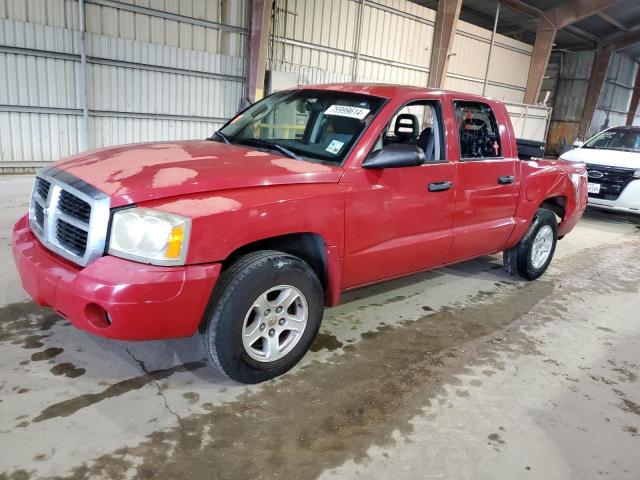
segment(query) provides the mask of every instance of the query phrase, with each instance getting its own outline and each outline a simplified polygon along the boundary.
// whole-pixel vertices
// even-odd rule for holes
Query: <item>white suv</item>
[[[563,154],[559,159],[575,162],[586,162],[588,173],[588,182],[589,204],[601,208],[640,214],[640,127],[613,127],[598,134],[577,148]]]

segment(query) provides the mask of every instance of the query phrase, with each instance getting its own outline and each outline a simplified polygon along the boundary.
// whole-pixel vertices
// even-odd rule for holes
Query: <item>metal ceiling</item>
[[[556,36],[556,50],[566,50],[572,51],[596,48],[597,42],[622,34],[635,31],[640,29],[640,0],[620,0],[617,4],[605,10],[600,14],[589,17],[559,31]],[[534,44],[537,25],[537,19],[521,12],[514,10],[503,4],[501,8],[497,31],[502,34],[530,44]],[[497,0],[463,0],[460,18],[465,21],[484,28],[493,29]],[[541,10],[549,10],[566,0],[527,0],[526,3]],[[621,52],[633,58],[640,60],[640,42],[620,50]],[[411,0],[415,3],[437,10],[438,6],[438,0]]]

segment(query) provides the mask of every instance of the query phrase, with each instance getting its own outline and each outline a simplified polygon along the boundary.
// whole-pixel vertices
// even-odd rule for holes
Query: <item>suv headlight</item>
[[[149,209],[136,207],[117,211],[113,214],[108,253],[112,255],[144,263],[159,265],[183,265],[185,261],[188,245],[191,223],[190,219],[176,215]]]
[[[640,179],[640,169],[638,169],[634,172],[633,177],[633,178]]]

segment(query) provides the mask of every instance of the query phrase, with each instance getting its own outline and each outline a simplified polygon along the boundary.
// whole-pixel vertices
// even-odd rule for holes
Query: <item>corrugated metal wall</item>
[[[296,76],[298,84],[322,83],[352,81],[427,85],[436,12],[432,10],[404,0],[367,0],[364,4],[359,0],[276,0],[277,15],[274,22],[275,39],[270,50],[269,58],[271,70],[291,73]],[[530,110],[519,104],[523,101],[532,50],[532,46],[501,35],[496,35],[488,76],[487,95],[510,103],[509,108],[518,134],[534,139],[544,140],[550,109],[540,108]],[[460,21],[455,37],[445,84],[446,89],[482,94],[485,80],[492,32]],[[362,30],[358,29],[360,11],[362,15]]]
[[[398,83],[427,85],[436,11],[402,0],[367,0],[362,11],[362,31],[358,39],[358,22],[361,0],[276,0],[278,13],[275,26],[276,40],[271,51],[272,69],[299,73],[299,83],[343,81]],[[482,94],[492,32],[460,21],[454,41],[445,87],[451,89]],[[489,77],[487,94],[501,100],[519,102],[523,101],[532,46],[500,35],[496,35]]]
[[[562,142],[573,143],[579,131],[594,55],[594,51],[583,51],[581,52],[564,52],[559,62],[560,66],[556,89],[554,106],[547,144],[547,150],[556,154],[560,154],[560,146]]]
[[[86,69],[81,62],[80,8],[78,0],[0,0],[0,145],[0,162],[4,165],[25,165],[53,160],[83,149],[130,142],[205,137],[238,109],[243,92],[246,32],[248,5],[247,0],[85,0],[86,33],[85,37]],[[86,131],[83,116],[85,99],[89,114]],[[84,75],[86,82],[86,98],[81,88]]]
[[[559,71],[554,103],[554,107],[548,140],[548,146],[552,152],[559,153],[562,141],[571,144],[578,136],[594,58],[595,51],[583,51],[581,52],[564,52],[559,63]],[[599,97],[594,115],[587,133],[589,137],[608,127],[625,125],[638,66],[636,61],[622,54],[614,53],[608,67],[606,79]]]
[[[595,113],[588,132],[588,137],[606,128],[616,126],[625,125],[627,113],[629,108],[635,80],[638,67],[637,62],[626,56],[619,54],[613,54],[608,70],[606,80],[600,95]]]

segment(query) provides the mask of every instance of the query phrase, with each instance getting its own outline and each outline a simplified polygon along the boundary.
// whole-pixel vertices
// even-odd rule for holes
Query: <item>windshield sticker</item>
[[[362,120],[369,114],[370,110],[368,109],[357,107],[341,105],[332,105],[323,113],[326,115],[339,116],[353,118],[360,120]]]
[[[340,151],[344,144],[345,143],[337,140],[332,140],[328,146],[325,150],[326,151],[332,154],[336,155]]]

